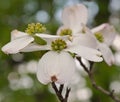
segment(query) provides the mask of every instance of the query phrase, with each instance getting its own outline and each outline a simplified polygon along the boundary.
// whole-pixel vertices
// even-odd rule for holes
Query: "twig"
[[[64,87],[64,84],[61,84],[59,88],[59,92],[61,95]]]
[[[63,101],[64,99],[62,95],[61,95],[57,88],[55,83],[53,82],[52,81],[52,86],[54,90],[55,91],[58,98],[61,102],[65,102]]]
[[[71,90],[72,89],[68,88],[67,87],[65,97],[62,96],[62,93],[64,86],[62,83],[59,88],[59,90],[57,87],[55,83],[56,82],[52,82],[52,86],[57,96],[60,101],[61,102],[67,102],[69,94]]]
[[[91,72],[94,64],[94,62],[90,61],[89,61],[90,65],[90,70]]]
[[[67,102],[69,94],[71,90],[72,89],[68,88],[66,90],[65,98],[65,102]]]
[[[77,57],[77,59],[82,66],[83,66],[85,71],[88,73],[89,73],[89,71],[87,67],[85,66],[81,60],[81,57]]]
[[[109,96],[116,102],[120,102],[120,99],[116,96],[114,94],[114,90],[110,91],[112,92],[106,90],[100,86],[96,84],[95,80],[94,80],[92,71],[93,67],[93,62],[90,62],[90,69],[87,68],[81,60],[81,58],[77,58],[81,65],[88,74],[90,80],[94,88]]]

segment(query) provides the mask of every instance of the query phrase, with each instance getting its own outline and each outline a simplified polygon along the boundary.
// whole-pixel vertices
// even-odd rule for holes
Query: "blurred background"
[[[91,28],[101,24],[105,22],[108,22],[113,25],[118,33],[117,37],[113,43],[112,47],[111,47],[115,55],[115,63],[116,64],[111,67],[107,66],[104,62],[96,64],[95,63],[94,73],[95,79],[97,83],[98,84],[105,88],[105,89],[110,90],[114,89],[117,96],[120,96],[120,34],[119,36],[120,30],[120,0],[65,0],[0,0],[0,49],[5,44],[10,41],[10,32],[15,29],[22,31],[26,29],[28,23],[36,22],[40,22],[44,24],[48,29],[49,33],[55,34],[57,29],[61,24],[61,14],[64,7],[68,5],[72,5],[74,4],[81,3],[85,4],[88,8],[89,14],[88,24],[87,25]],[[0,51],[0,102],[57,102],[57,99],[50,85],[43,85],[40,83],[38,81],[35,74],[38,59],[42,56],[44,52],[21,53],[13,55],[7,55]],[[69,101],[72,102],[113,102],[109,97],[100,92],[96,90],[92,87],[88,77],[87,75],[82,68],[78,66],[78,75],[76,75],[76,80],[74,80],[71,93],[70,94]]]

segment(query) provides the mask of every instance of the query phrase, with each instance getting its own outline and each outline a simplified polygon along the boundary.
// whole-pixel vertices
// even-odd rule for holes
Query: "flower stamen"
[[[62,29],[60,33],[60,36],[64,36],[67,35],[72,36],[72,30],[70,29]]]
[[[66,42],[64,40],[60,39],[56,39],[55,41],[52,41],[51,46],[52,50],[55,51],[60,51],[66,48],[67,46]]]
[[[28,24],[28,26],[25,31],[26,33],[32,35],[36,33],[42,33],[46,31],[45,25],[44,27],[41,23],[30,23],[32,24]]]

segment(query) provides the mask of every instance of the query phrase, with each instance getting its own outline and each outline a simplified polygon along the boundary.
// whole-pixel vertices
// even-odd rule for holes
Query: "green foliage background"
[[[38,22],[35,18],[36,13],[40,10],[44,10],[48,13],[49,17],[50,17],[48,22],[44,23],[48,29],[52,34],[55,34],[57,29],[60,25],[61,24],[55,20],[54,16],[56,9],[61,8],[63,9],[64,5],[65,2],[69,2],[66,0],[0,0],[0,48],[10,40],[10,33],[13,29],[17,29],[23,31],[24,31],[27,24],[33,22]],[[16,66],[20,64],[28,61],[32,59],[38,60],[42,55],[45,52],[41,52],[25,53],[24,55],[24,59],[18,62],[17,62],[13,60],[11,55],[5,55],[1,50],[0,53],[0,102],[57,102],[57,100],[54,94],[49,91],[49,86],[40,84],[38,81],[35,74],[26,74],[29,76],[33,79],[34,85],[32,88],[15,90],[11,89],[9,84],[8,77],[9,73],[14,72],[16,72],[20,78],[19,72],[18,74],[17,72],[17,68]],[[116,80],[120,80],[120,71],[119,66],[114,65],[110,68],[103,62],[95,65],[95,69],[94,71],[95,75],[95,79],[99,85],[100,85],[106,89],[109,90],[109,86],[111,82],[112,81]],[[95,26],[105,22],[108,22],[108,20],[111,15],[110,11],[108,10],[108,6],[110,2],[110,0],[96,0],[95,2],[97,3],[99,7],[99,11],[94,20],[92,24]],[[113,102],[111,99],[102,93],[97,91],[93,88],[92,87],[90,82],[87,76],[85,78],[87,82],[87,86],[90,87],[93,92],[93,95],[89,102]],[[83,3],[87,0],[78,0],[79,2],[83,2]],[[55,1],[59,2],[59,5],[58,5],[54,3]],[[33,6],[32,7],[28,9],[25,8],[30,6],[29,5]],[[81,101],[77,101],[77,100],[74,102],[83,102]],[[91,0],[86,1],[91,3]]]

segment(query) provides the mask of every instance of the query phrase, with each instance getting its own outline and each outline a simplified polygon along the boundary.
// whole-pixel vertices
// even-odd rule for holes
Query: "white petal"
[[[50,39],[63,38],[67,38],[67,36],[62,36],[56,35],[44,34],[36,34],[36,36],[46,39]]]
[[[90,34],[77,34],[73,39],[72,43],[75,45],[82,45],[88,47],[97,49],[98,45],[98,43],[95,37]]]
[[[56,83],[62,84],[67,83],[71,81],[71,77],[73,76],[75,72],[75,68],[76,66],[74,60],[69,53],[65,52],[60,52],[60,53],[52,51],[47,52],[44,56],[43,54],[43,56],[39,61],[37,73],[37,77],[40,82],[44,84],[48,84],[48,83],[52,82],[51,79],[52,76],[55,76],[57,79]]]
[[[30,44],[24,48],[19,51],[22,52],[30,52],[44,50],[50,50],[51,48],[51,46],[49,45],[40,45],[33,43]]]
[[[106,63],[110,66],[113,64],[114,64],[114,58],[113,54],[111,50],[106,44],[101,44],[100,42],[99,47],[99,49],[101,52]]]
[[[93,33],[99,32],[99,31],[103,30],[106,25],[106,23],[104,24],[102,24],[96,27],[91,30]]]
[[[115,49],[118,53],[120,50],[120,35],[117,34],[112,44],[113,49]]]
[[[86,26],[87,18],[88,14],[87,9],[84,5],[80,4],[76,4],[78,5],[69,6],[64,9],[62,15],[62,20],[64,25],[69,27],[70,28],[74,29],[75,27],[76,30],[81,29],[81,24],[85,24]]]
[[[106,23],[105,24],[101,24],[101,25],[93,29],[92,30],[93,33],[99,32],[103,35],[104,39],[104,41],[107,45],[111,45],[114,39],[115,39],[116,33],[113,26],[110,25]]]
[[[24,37],[14,40],[10,42],[4,46],[2,47],[2,51],[8,54],[14,54],[20,52],[20,50],[27,46],[29,44],[35,39],[29,36],[25,36],[27,37]]]
[[[21,37],[28,36],[28,34],[17,30],[13,30],[11,33],[11,41]]]
[[[40,33],[39,35],[39,33],[35,34],[39,37],[44,38],[56,38],[61,37],[56,35],[44,34]]]
[[[103,60],[101,56],[100,58],[101,54],[98,50],[97,50],[83,46],[78,45],[76,46],[72,46],[64,50],[69,51],[75,53],[79,56],[80,56],[88,60],[96,62],[101,62]]]
[[[59,38],[65,40],[69,39],[68,38],[68,36],[63,36],[55,35],[43,34],[36,34],[36,36],[40,37],[47,41],[47,44],[49,44],[54,40]]]

